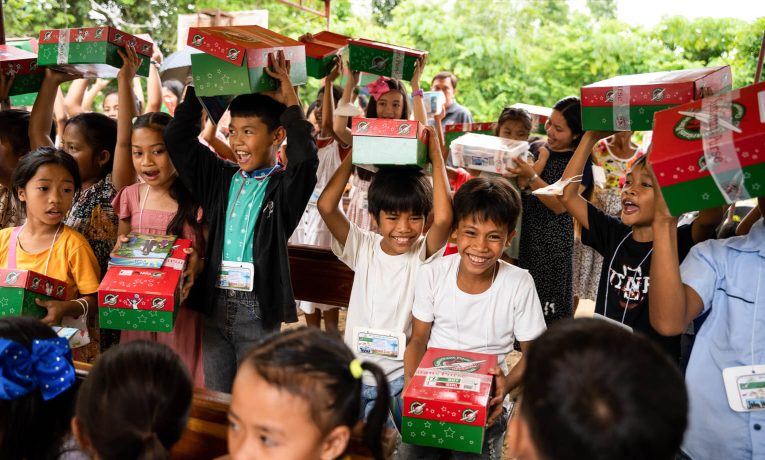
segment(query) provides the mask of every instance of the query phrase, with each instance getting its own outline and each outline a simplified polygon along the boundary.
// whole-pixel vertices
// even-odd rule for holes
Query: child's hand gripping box
[[[332,68],[335,57],[339,55],[347,46],[348,42],[351,38],[347,36],[327,31],[322,31],[312,36],[310,40],[305,40],[306,68],[308,76],[319,79],[327,76]]]
[[[720,206],[749,198],[765,195],[765,82],[658,112],[655,116],[652,147],[648,160],[652,166],[671,214],[676,216],[685,212]]]
[[[468,133],[472,133],[490,135],[494,135],[497,127],[495,122],[483,122],[481,123],[449,124],[444,126],[444,138],[447,148],[449,148],[454,140]]]
[[[546,135],[545,125],[552,112],[552,109],[547,107],[520,103],[516,103],[509,107],[514,108],[523,109],[529,113],[532,119],[532,126],[531,133]]]
[[[410,81],[414,75],[415,64],[420,57],[425,56],[428,52],[364,39],[355,39],[348,42],[349,54],[349,66],[350,70],[366,72],[372,74]]]
[[[653,113],[698,99],[703,96],[716,94],[729,90],[732,83],[730,66],[619,76],[581,87],[582,121],[584,130],[619,131],[643,131],[652,130]]]
[[[483,354],[435,348],[429,348],[425,354],[403,397],[404,402],[402,428],[403,441],[412,444],[475,453],[481,453],[493,386],[493,377],[488,371],[497,365],[497,355]]]
[[[269,54],[283,51],[286,59],[290,65],[290,78],[293,85],[301,85],[306,83],[306,64],[305,45],[298,41],[258,26],[250,25],[246,26],[195,27],[189,28],[188,45],[205,53],[191,54],[192,72],[197,96],[237,95],[278,90],[278,81],[267,74],[264,69],[269,66]]]
[[[450,148],[453,164],[464,168],[489,172],[499,174],[505,174],[507,166],[515,166],[515,161],[524,161],[529,146],[528,142],[506,139],[482,134],[468,133],[453,141]]]
[[[424,166],[428,160],[428,135],[424,125],[416,121],[408,120],[353,118],[352,124],[353,146],[353,164],[360,165],[399,165]]]
[[[35,299],[48,300],[66,300],[66,283],[49,277],[33,271],[22,269],[0,269],[0,316],[31,316],[43,319],[47,314],[47,309],[37,306]]]
[[[98,290],[99,319],[101,328],[109,329],[136,330],[159,332],[171,332],[181,304],[180,300],[183,280],[183,273],[186,263],[187,255],[183,250],[191,246],[190,240],[178,239],[173,247],[173,251],[160,269],[115,266],[109,268]]]
[[[7,78],[13,77],[14,79],[8,95],[12,96],[36,93],[40,88],[44,75],[44,68],[38,67],[36,54],[10,45],[0,45],[0,73],[4,74]]]
[[[152,43],[112,27],[105,26],[88,28],[62,29],[40,30],[38,54],[38,65],[52,66],[65,72],[73,74],[80,74],[85,77],[115,78],[123,62],[117,51],[126,47],[126,45],[133,46],[142,62],[137,71],[137,75],[148,77],[151,57],[153,53],[153,47]]]

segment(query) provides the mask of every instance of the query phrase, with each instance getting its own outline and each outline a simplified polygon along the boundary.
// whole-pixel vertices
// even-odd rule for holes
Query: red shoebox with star
[[[729,66],[705,68],[619,76],[581,87],[582,123],[584,131],[594,130],[607,131],[645,131],[653,129],[653,113],[698,99],[703,95],[719,93],[730,90],[732,83],[731,70]]]
[[[402,426],[403,441],[411,444],[474,453],[481,453],[491,397],[493,393],[493,375],[489,374],[490,369],[497,366],[497,356],[493,355],[436,348],[430,348],[426,352],[403,397],[404,402]]]
[[[46,317],[48,310],[39,306],[34,302],[38,299],[43,300],[65,300],[66,292],[66,283],[33,271],[22,269],[0,269],[0,317],[9,316],[31,316],[39,318]]]
[[[657,113],[655,119],[652,146],[648,161],[652,166],[671,214],[676,216],[685,212],[720,206],[741,200],[765,195],[765,81],[713,97],[707,98]]]
[[[183,279],[183,272],[188,256],[183,250],[191,246],[191,240],[177,239],[172,251],[160,269],[152,269],[116,266],[109,268],[98,289],[98,298],[100,327],[106,329],[136,330],[158,332],[171,332],[180,307],[180,301]]]

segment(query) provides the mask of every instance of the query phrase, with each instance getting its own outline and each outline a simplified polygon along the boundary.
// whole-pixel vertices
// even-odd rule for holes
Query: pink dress
[[[195,386],[203,387],[204,383],[202,363],[201,328],[201,318],[198,312],[190,309],[185,301],[179,312],[172,332],[155,332],[122,330],[121,334],[120,343],[136,340],[146,340],[165,344],[175,351],[181,358],[188,368],[194,381]],[[146,191],[140,188],[141,184],[133,184],[122,189],[113,200],[112,204],[120,220],[130,218],[131,231],[152,234],[166,234],[168,225],[174,217],[176,213],[149,209],[144,209],[141,217],[139,190],[145,197]],[[199,253],[204,255],[202,242],[196,241],[193,229],[186,224],[181,237],[192,241],[192,247]],[[201,220],[201,209],[197,219]]]

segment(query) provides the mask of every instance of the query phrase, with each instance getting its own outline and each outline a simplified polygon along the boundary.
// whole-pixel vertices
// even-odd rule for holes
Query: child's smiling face
[[[456,240],[457,249],[461,259],[460,264],[460,272],[476,276],[481,276],[492,270],[514,235],[514,231],[510,232],[507,225],[496,223],[490,220],[479,220],[473,215],[469,215],[459,221],[457,227],[452,234],[452,238]]]
[[[393,255],[399,255],[408,252],[423,232],[425,221],[425,216],[408,211],[396,212],[391,212],[381,211],[378,220],[378,231],[383,238],[381,243],[381,247],[386,254]]]
[[[237,162],[241,169],[249,173],[257,169],[272,166],[274,162],[275,150],[284,141],[285,133],[283,126],[269,132],[268,126],[257,116],[232,116],[229,128],[229,143],[237,158]]]

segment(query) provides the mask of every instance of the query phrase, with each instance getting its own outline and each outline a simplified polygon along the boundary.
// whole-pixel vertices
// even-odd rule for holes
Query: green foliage
[[[616,19],[617,7],[614,0],[586,0],[587,7],[593,17],[600,19]]]
[[[398,4],[400,0],[372,0],[372,14],[375,21],[378,25],[384,26],[390,24],[392,17],[392,11]]]

